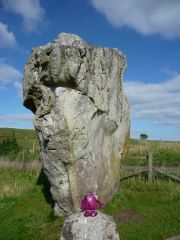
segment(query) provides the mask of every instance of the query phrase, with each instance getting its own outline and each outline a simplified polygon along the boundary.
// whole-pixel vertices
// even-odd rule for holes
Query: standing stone
[[[123,83],[122,76],[126,65],[125,56],[118,49],[102,48],[89,45],[75,34],[61,33],[53,42],[33,49],[31,57],[25,67],[23,92],[24,98],[24,105],[31,110],[35,114],[34,121],[34,125],[39,138],[43,169],[49,180],[51,185],[51,191],[55,204],[54,210],[56,215],[65,214],[70,214],[79,210],[79,204],[82,196],[87,194],[88,190],[98,194],[99,199],[104,203],[109,202],[118,189],[120,177],[120,160],[126,144],[129,138],[129,107],[123,89]]]
[[[65,220],[60,240],[120,240],[119,235],[116,229],[116,225],[112,217],[105,214],[103,214],[99,212],[97,216],[95,217],[84,217],[83,213],[77,213],[72,215]]]

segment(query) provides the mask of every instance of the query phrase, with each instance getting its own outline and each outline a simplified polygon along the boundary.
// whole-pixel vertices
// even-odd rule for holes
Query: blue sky
[[[131,106],[131,137],[138,138],[141,132],[148,134],[149,139],[176,140],[180,141],[180,13],[180,1],[174,0],[125,0],[54,0],[0,0],[0,100],[1,104],[0,111],[0,127],[29,128],[33,128],[32,120],[33,116],[31,112],[23,107],[22,90],[23,69],[33,47],[46,44],[52,41],[61,32],[68,32],[77,34],[86,41],[91,44],[109,47],[118,48],[126,54],[127,62],[127,67],[124,78],[125,91]]]

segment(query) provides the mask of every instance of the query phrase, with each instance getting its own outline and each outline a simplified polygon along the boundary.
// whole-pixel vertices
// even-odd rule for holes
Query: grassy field
[[[33,148],[38,149],[39,149],[39,146],[37,137],[35,131],[30,129],[20,129],[4,128],[0,128],[0,142],[4,139],[8,138],[6,137],[11,137],[14,130],[14,133],[16,137],[18,143],[23,150],[28,151],[33,151]]]
[[[160,166],[169,165],[180,166],[180,142],[160,141],[149,141],[151,140],[146,141],[131,139],[128,151],[126,156],[124,160],[123,159],[123,164],[128,165],[138,165],[140,166],[147,165],[147,157],[148,151],[151,151],[153,155],[153,161],[154,165]]]
[[[7,155],[0,156],[1,160],[21,161],[32,161],[36,160],[36,162],[39,158],[39,145],[38,140],[36,134],[34,130],[22,129],[1,128],[0,128],[0,143],[9,137],[11,138],[13,134],[13,132],[15,136],[19,147],[20,147],[20,151],[17,153],[11,153],[11,152]]]
[[[104,212],[113,216],[116,221],[121,238],[121,240],[163,240],[167,238],[180,233],[180,210],[179,206],[180,200],[180,186],[176,183],[169,181],[155,179],[152,183],[148,183],[140,178],[132,178],[121,183],[120,191],[116,195],[111,204],[105,207]],[[47,203],[43,193],[44,188],[39,183],[38,179],[40,174],[38,170],[24,171],[26,170],[6,169],[0,168],[0,240],[59,240],[59,236],[62,228],[64,219],[55,217],[51,206]],[[131,139],[126,158],[122,160],[124,165],[135,165],[140,166],[147,165],[147,161],[146,157],[149,150],[153,153],[153,164],[159,166],[180,166],[180,142],[144,141]],[[21,151],[15,156],[1,157],[0,160],[32,161],[39,159],[39,147],[36,135],[33,130],[14,129],[4,129],[0,128],[0,143],[14,132]]]
[[[176,183],[157,180],[151,184],[144,181],[144,179],[137,178],[122,182],[120,190],[114,198],[112,203],[106,207],[103,211],[108,214],[112,215],[116,220],[120,234],[122,240],[162,240],[179,233],[180,221],[180,210],[179,206],[180,200],[180,188]],[[37,185],[39,173],[36,171],[22,171],[10,169],[0,169],[0,239],[3,240],[59,240],[59,235],[61,231],[63,223],[63,218],[58,218],[53,215],[53,211],[51,207],[46,201],[42,192],[44,186],[40,185]]]
[[[146,182],[140,178],[133,179],[124,181],[121,186],[121,190],[115,197],[112,203],[105,210],[106,213],[113,215],[116,220],[117,218],[118,229],[120,233],[121,239],[130,240],[162,240],[166,238],[180,233],[180,210],[179,206],[180,198],[180,190],[179,186],[175,183],[157,180],[150,184]]]
[[[147,165],[147,161],[146,157],[149,150],[153,153],[153,163],[158,166],[169,165],[180,166],[180,142],[162,141],[149,141],[151,140],[146,141],[131,139],[127,154],[123,161],[123,164],[128,165],[138,165],[140,166]],[[18,155],[14,156],[9,156],[8,158],[4,158],[4,160],[8,159],[12,160],[21,161],[29,161],[38,160],[39,156],[39,147],[38,140],[36,134],[34,130],[20,129],[0,128],[0,143],[9,136],[12,136],[13,130],[16,137],[18,143],[21,149]]]
[[[46,201],[42,192],[44,186],[40,185],[37,185],[37,180],[40,173],[33,171],[24,171],[9,169],[0,169],[0,224],[0,239],[3,240],[36,240],[52,240],[59,239],[59,233],[63,223],[63,218],[56,218],[53,214],[52,208]]]

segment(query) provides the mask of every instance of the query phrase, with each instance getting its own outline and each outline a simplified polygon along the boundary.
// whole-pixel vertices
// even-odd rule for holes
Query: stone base
[[[82,212],[80,213],[76,213],[67,218],[64,223],[62,234],[60,240],[120,240],[119,235],[116,229],[116,225],[112,217],[107,215],[100,212],[97,213],[99,214],[95,217],[84,217],[84,213]]]

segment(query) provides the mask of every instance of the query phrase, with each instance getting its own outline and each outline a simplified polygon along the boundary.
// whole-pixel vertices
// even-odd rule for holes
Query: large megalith
[[[79,210],[79,204],[81,197],[89,191],[96,193],[101,201],[105,203],[109,202],[118,189],[120,177],[120,162],[123,151],[129,136],[129,107],[124,93],[122,76],[126,65],[125,56],[117,49],[97,47],[89,45],[75,34],[61,33],[53,42],[33,49],[32,54],[25,67],[23,93],[24,99],[24,105],[34,113],[34,125],[39,138],[42,163],[43,169],[49,180],[51,185],[51,191],[55,204],[54,210],[57,215],[63,213],[70,214]]]

